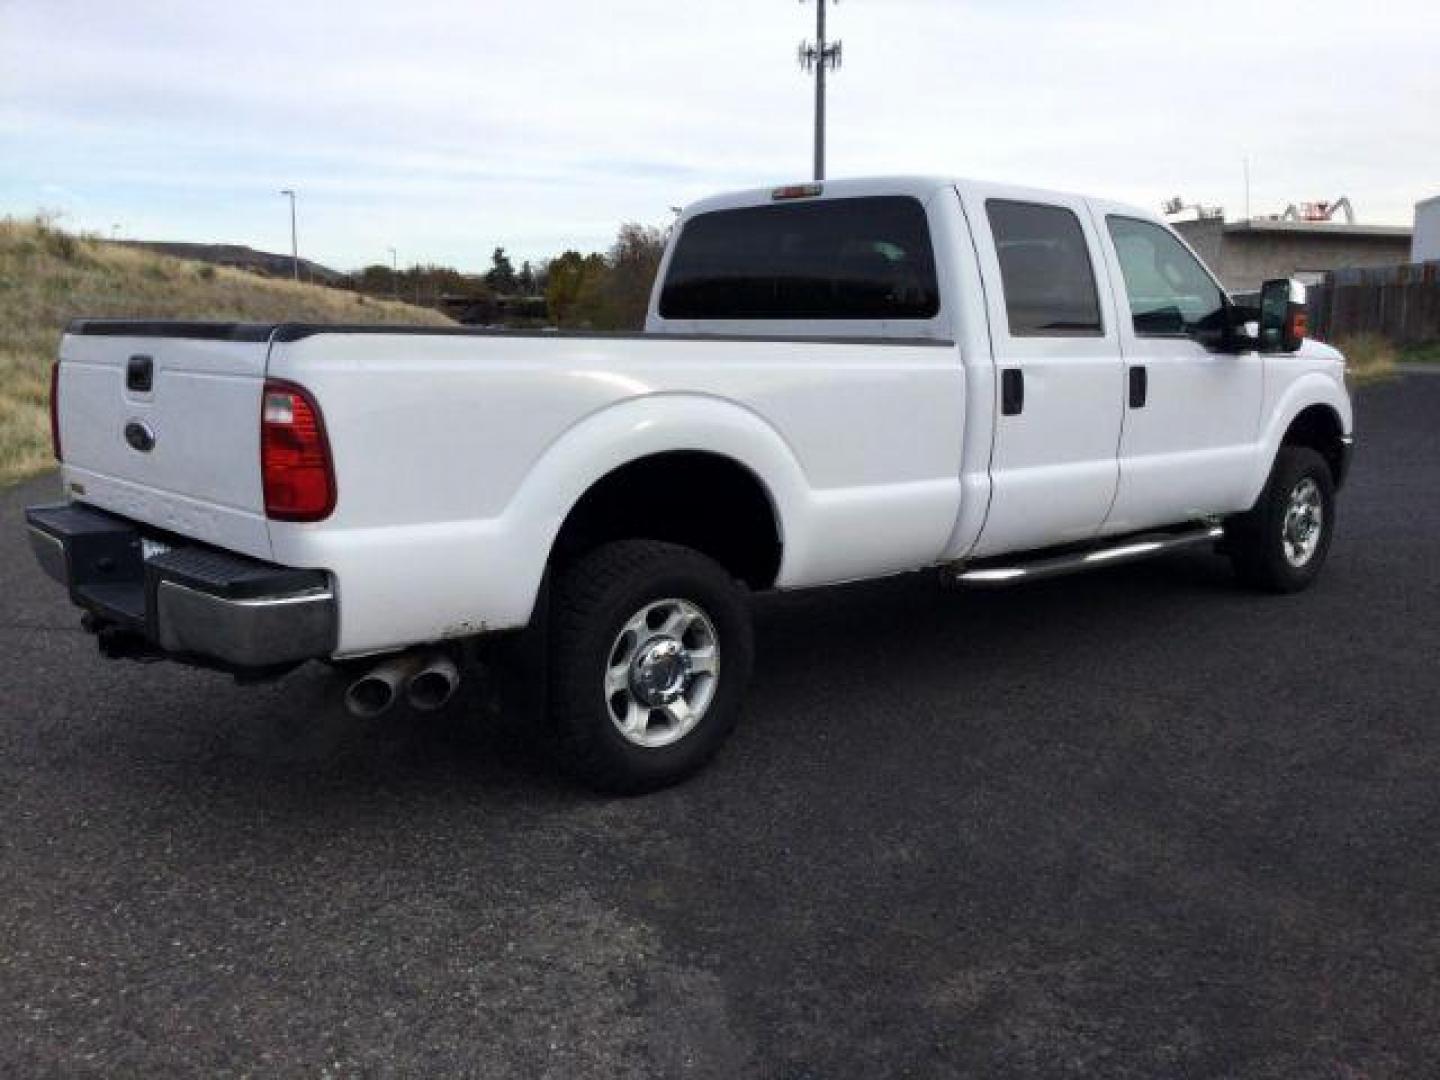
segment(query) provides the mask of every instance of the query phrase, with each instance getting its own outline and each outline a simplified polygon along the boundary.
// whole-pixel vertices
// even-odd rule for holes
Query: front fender
[[[1254,466],[1248,487],[1248,505],[1253,505],[1263,490],[1286,432],[1304,410],[1316,405],[1327,407],[1336,414],[1342,433],[1349,434],[1353,431],[1353,413],[1350,400],[1341,383],[1329,375],[1315,370],[1299,376],[1287,385],[1268,414],[1269,418],[1260,440],[1261,451]]]

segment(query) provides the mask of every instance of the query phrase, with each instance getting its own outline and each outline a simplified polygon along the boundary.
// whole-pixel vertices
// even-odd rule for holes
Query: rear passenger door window
[[[985,204],[999,263],[1009,330],[1012,337],[1097,337],[1103,334],[1095,275],[1081,224],[1074,212],[1063,207],[991,198]]]

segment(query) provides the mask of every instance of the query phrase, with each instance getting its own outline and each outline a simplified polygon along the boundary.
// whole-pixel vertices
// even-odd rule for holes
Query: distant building
[[[1217,217],[1171,223],[1232,292],[1257,291],[1266,279],[1293,277],[1309,284],[1318,283],[1326,272],[1338,269],[1398,265],[1410,261],[1412,230],[1406,227],[1365,225],[1346,222],[1259,218],[1231,223]]]
[[[1410,261],[1417,263],[1440,260],[1440,195],[1418,202],[1415,208],[1415,221]]]

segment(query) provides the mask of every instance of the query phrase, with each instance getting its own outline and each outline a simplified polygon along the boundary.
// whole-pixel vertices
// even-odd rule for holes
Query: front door
[[[1263,358],[1253,352],[1239,354],[1221,350],[1217,330],[1227,317],[1225,293],[1188,247],[1165,226],[1092,203],[1095,221],[1117,286],[1123,283],[1120,340],[1127,369],[1119,490],[1103,532],[1118,533],[1240,510],[1252,481],[1263,400]]]
[[[1110,509],[1118,483],[1117,448],[1121,432],[1123,367],[1112,305],[1100,301],[1110,294],[1094,226],[1083,200],[1048,195],[1032,199],[977,185],[966,190],[965,203],[983,273],[996,376],[996,423],[990,468],[992,489],[989,512],[973,555],[982,556],[1083,540],[1096,536]]]

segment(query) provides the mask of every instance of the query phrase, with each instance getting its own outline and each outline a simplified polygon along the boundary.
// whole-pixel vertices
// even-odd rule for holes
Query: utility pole
[[[295,281],[299,282],[298,253],[298,246],[296,224],[296,192],[292,189],[284,189],[279,193],[290,198],[290,207],[292,242],[292,276]]]
[[[392,298],[397,301],[399,300],[399,285],[397,257],[395,248],[392,246],[387,249],[391,255],[392,267]]]
[[[827,0],[815,0],[817,11],[816,43],[802,41],[798,54],[800,66],[808,73],[814,71],[815,78],[814,181],[819,182],[825,178],[825,131],[826,115],[825,111],[826,71],[840,68],[842,56],[842,43],[838,41],[831,43],[826,40],[826,10]]]

